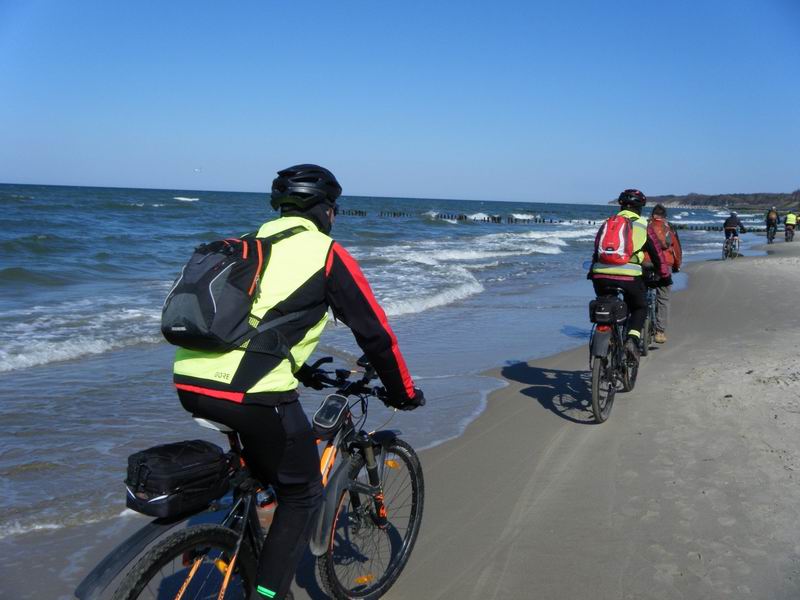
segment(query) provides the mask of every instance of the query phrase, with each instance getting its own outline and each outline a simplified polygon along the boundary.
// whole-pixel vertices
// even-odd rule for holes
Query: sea
[[[9,185],[0,185],[0,509],[0,540],[39,530],[69,529],[97,521],[126,518],[124,478],[127,455],[156,444],[200,437],[225,444],[220,434],[199,428],[179,405],[170,381],[174,348],[161,339],[159,327],[162,302],[180,268],[198,244],[256,230],[261,223],[276,217],[265,193]],[[599,221],[615,211],[611,205],[356,197],[342,197],[340,207],[360,215],[340,214],[332,235],[357,258],[386,312],[417,384],[426,393],[427,405],[414,413],[392,413],[374,401],[369,413],[372,426],[388,424],[419,449],[456,437],[483,411],[488,393],[504,384],[485,373],[490,369],[551,354],[587,343],[590,333],[587,306],[593,290],[585,275]],[[331,321],[317,355],[335,357],[336,366],[352,367],[360,352],[346,326]],[[719,257],[721,233],[687,230],[680,233],[687,261]],[[728,213],[694,209],[670,209],[670,220],[690,226],[719,225]],[[321,402],[321,393],[304,390],[301,401],[310,413]],[[744,214],[745,224],[759,224],[760,214]]]

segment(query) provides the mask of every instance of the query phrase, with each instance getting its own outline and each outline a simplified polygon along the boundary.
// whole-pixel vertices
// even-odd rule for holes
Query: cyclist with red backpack
[[[643,264],[645,252],[649,255],[659,279],[670,280],[670,273],[664,253],[654,234],[648,231],[648,221],[640,215],[646,203],[646,197],[640,190],[627,189],[620,194],[618,201],[622,209],[618,214],[607,219],[596,235],[592,266],[588,276],[593,282],[595,291],[598,296],[616,295],[616,289],[621,289],[630,313],[628,324],[628,337],[625,347],[629,359],[638,361],[641,330],[646,318],[647,306],[646,296],[647,288],[643,279]]]

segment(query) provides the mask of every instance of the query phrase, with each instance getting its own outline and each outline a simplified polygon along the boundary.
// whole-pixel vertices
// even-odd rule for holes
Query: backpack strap
[[[313,309],[306,309],[289,313],[262,323],[236,340],[233,344],[234,347],[240,347],[256,336],[260,334],[295,320],[299,320],[311,313]],[[295,235],[309,230],[301,226],[296,226],[265,237],[256,237],[255,233],[247,234],[241,237],[252,239],[265,246],[262,251],[267,260],[264,260],[258,271],[255,281],[260,281],[268,262],[268,251],[272,245]],[[281,340],[278,349],[281,354],[290,361],[293,371],[298,368],[291,354],[291,350],[287,344]]]

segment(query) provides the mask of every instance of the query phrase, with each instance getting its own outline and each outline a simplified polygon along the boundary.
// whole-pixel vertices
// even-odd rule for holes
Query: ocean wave
[[[127,518],[140,514],[127,508],[119,512],[109,506],[107,510],[84,512],[47,521],[35,522],[14,520],[0,525],[0,539],[31,533],[38,531],[58,530],[73,527],[98,523],[116,518]]]
[[[41,305],[0,312],[0,323],[2,331],[0,335],[0,372],[6,372],[103,353],[125,347],[145,343],[156,343],[160,341],[159,326],[161,309],[156,299],[156,287],[149,291],[154,297],[145,307],[124,306],[131,299],[116,297],[111,297],[100,300],[85,299],[78,301]],[[142,302],[149,302],[145,297]]]
[[[563,251],[556,245],[545,245],[532,245],[516,250],[445,250],[438,252],[433,255],[437,261],[469,261],[537,254],[559,254]]]
[[[195,202],[199,201],[199,198],[193,197],[184,197],[178,196],[180,197],[173,197],[174,200],[176,200],[184,202]]]
[[[73,238],[60,236],[53,234],[28,234],[11,239],[3,240],[0,244],[0,253],[24,253],[36,255],[58,254],[62,255],[67,251],[73,251],[83,246],[81,243]]]
[[[35,271],[20,267],[9,267],[0,270],[0,285],[6,284],[13,285],[37,285],[47,287],[55,287],[68,285],[73,281],[68,278]]]
[[[520,220],[531,220],[541,218],[540,215],[536,215],[527,213],[512,213],[512,218]]]
[[[25,353],[14,354],[0,349],[0,373],[74,359],[89,355],[95,355],[133,345],[144,343],[157,343],[163,339],[159,335],[134,337],[118,340],[97,339],[79,336],[72,340],[56,342],[33,342],[25,345]]]
[[[484,291],[484,287],[473,277],[472,280],[448,289],[429,295],[404,300],[386,301],[383,304],[384,309],[389,316],[397,316],[418,313],[435,308],[449,305]]]

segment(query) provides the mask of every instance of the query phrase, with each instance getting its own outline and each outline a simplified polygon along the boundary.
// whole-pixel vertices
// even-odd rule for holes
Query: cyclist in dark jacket
[[[743,225],[736,212],[732,211],[729,217],[724,221],[723,227],[725,234],[725,238],[727,239],[731,237],[738,237],[738,232],[746,233],[746,229]]]
[[[331,172],[319,166],[304,164],[280,171],[272,186],[272,207],[281,211],[281,217],[261,226],[257,237],[267,237],[286,230],[294,232],[272,245],[251,314],[263,324],[293,313],[302,316],[289,321],[285,319],[267,332],[281,342],[271,353],[239,349],[219,354],[179,348],[174,365],[174,380],[182,406],[193,414],[230,426],[239,433],[247,466],[263,483],[272,485],[278,497],[278,506],[262,550],[252,599],[286,598],[299,561],[307,545],[314,519],[322,499],[322,483],[314,434],[297,398],[298,381],[315,388],[314,374],[304,364],[316,347],[331,309],[336,318],[348,325],[384,384],[388,406],[409,410],[425,403],[423,393],[415,387],[393,333],[356,260],[328,235],[334,222],[341,188]],[[248,342],[250,350],[259,344],[258,335]]]

